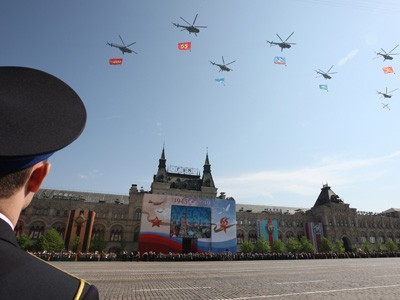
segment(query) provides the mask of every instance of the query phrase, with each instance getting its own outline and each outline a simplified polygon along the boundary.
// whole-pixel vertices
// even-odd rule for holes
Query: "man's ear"
[[[50,170],[51,164],[47,162],[42,162],[35,165],[29,179],[28,180],[27,188],[27,192],[31,192],[36,193],[39,189],[44,180],[48,174]]]

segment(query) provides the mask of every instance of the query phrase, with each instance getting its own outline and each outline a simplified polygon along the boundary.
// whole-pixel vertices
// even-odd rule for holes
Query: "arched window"
[[[110,235],[110,241],[118,242],[122,240],[123,238],[123,233],[122,228],[118,227],[116,227],[112,229]]]
[[[44,233],[44,225],[40,223],[35,223],[37,224],[34,224],[30,227],[29,236],[32,240],[36,240],[40,238]]]
[[[289,239],[290,237],[294,237],[294,233],[292,231],[288,231],[287,233],[286,231],[286,238]]]
[[[65,230],[65,224],[61,223],[57,223],[52,226],[52,227],[57,230],[57,231],[60,235],[61,236],[64,238]]]
[[[250,230],[248,237],[248,241],[253,244],[255,244],[257,241],[257,236],[255,231],[253,229],[251,232]]]
[[[141,210],[139,207],[137,210],[136,208],[134,220],[140,221],[141,219]]]
[[[376,240],[375,233],[371,233],[369,239],[370,243],[373,244],[377,241]]]
[[[95,238],[102,238],[104,239],[105,232],[105,228],[103,226],[99,225],[94,225],[93,229],[92,230],[92,241]]]
[[[243,243],[244,239],[244,235],[242,231],[238,230],[237,233],[237,244],[239,245]]]

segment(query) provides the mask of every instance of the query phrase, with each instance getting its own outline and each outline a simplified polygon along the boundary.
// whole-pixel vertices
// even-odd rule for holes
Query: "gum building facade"
[[[140,248],[139,243],[142,219],[149,217],[142,212],[145,195],[154,195],[175,196],[183,198],[222,200],[232,200],[236,213],[235,225],[237,250],[245,240],[254,243],[263,235],[272,243],[275,238],[286,242],[289,237],[300,238],[305,235],[309,238],[316,233],[316,238],[324,236],[332,241],[341,240],[347,251],[359,248],[367,240],[373,245],[378,242],[385,243],[389,237],[398,244],[400,240],[400,209],[392,208],[380,213],[362,212],[344,202],[332,189],[328,184],[324,184],[312,208],[241,204],[230,197],[226,197],[224,191],[219,194],[213,179],[208,154],[206,156],[202,174],[193,168],[167,167],[164,148],[163,147],[156,174],[153,177],[150,191],[138,189],[136,184],[132,184],[128,195],[81,192],[66,190],[42,189],[36,194],[30,206],[23,211],[15,228],[16,236],[27,235],[34,241],[41,237],[48,229],[55,228],[65,240],[65,249],[70,249],[73,238],[80,240],[78,250],[84,252],[89,251],[91,241],[100,236],[106,243],[105,251],[116,251],[122,248],[128,251],[135,251]]]

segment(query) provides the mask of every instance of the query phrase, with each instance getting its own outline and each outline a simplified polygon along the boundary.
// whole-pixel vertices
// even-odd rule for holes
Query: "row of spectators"
[[[354,258],[366,258],[389,257],[400,257],[400,251],[390,252],[379,252],[375,251],[371,252],[362,252],[364,251],[337,253],[339,252],[303,253],[233,253],[229,252],[217,253],[203,252],[205,253],[189,253],[185,254],[179,253],[171,253],[165,254],[153,252],[146,252],[142,254],[139,252],[129,252],[125,251],[118,254],[114,253],[96,252],[83,253],[79,252],[50,252],[44,251],[42,252],[34,252],[33,254],[47,261],[224,261],[247,260],[280,260],[303,259],[331,259]]]

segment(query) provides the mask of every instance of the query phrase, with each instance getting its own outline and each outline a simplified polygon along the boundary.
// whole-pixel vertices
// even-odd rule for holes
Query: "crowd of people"
[[[305,259],[334,259],[357,258],[399,257],[400,257],[400,251],[377,251],[365,252],[360,250],[356,252],[336,252],[300,253],[246,253],[240,252],[236,253],[232,253],[228,251],[219,253],[206,252],[194,253],[168,253],[168,254],[152,252],[153,251],[141,253],[137,251],[124,251],[119,253],[107,252],[74,252],[70,251],[56,252],[33,252],[34,255],[46,261],[137,261],[135,262],[143,261],[147,262],[156,261],[228,261],[251,260],[282,260]]]

